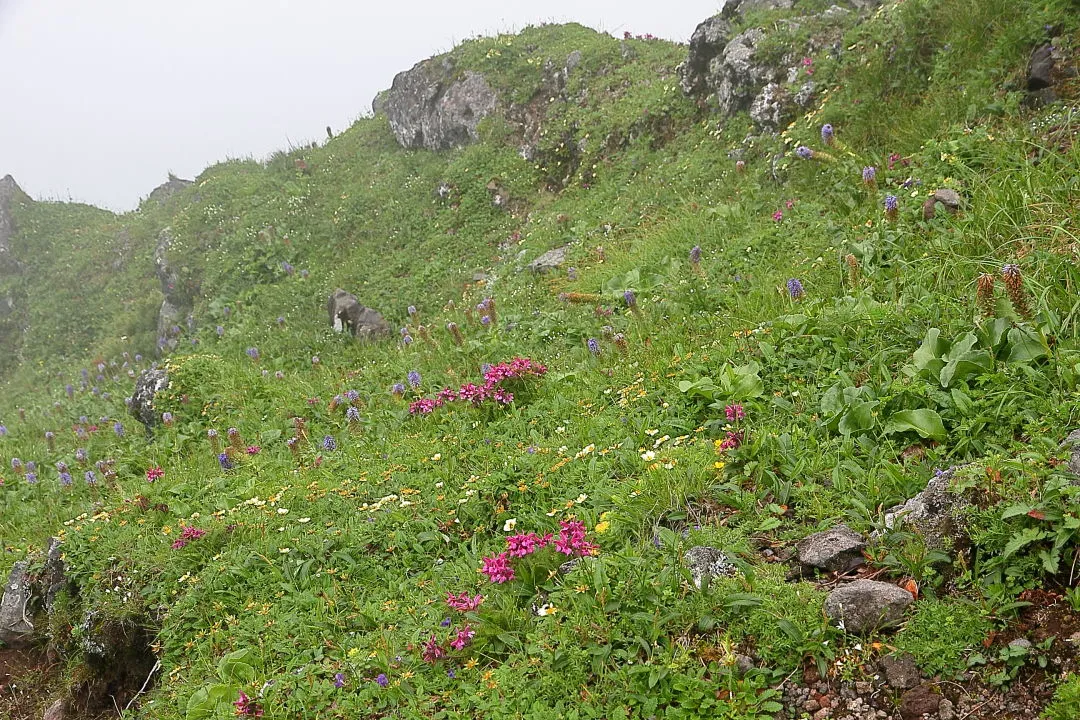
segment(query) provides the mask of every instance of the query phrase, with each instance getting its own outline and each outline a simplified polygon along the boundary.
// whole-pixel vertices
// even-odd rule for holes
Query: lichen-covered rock
[[[845,525],[841,524],[833,529],[813,534],[798,542],[796,548],[799,563],[807,570],[818,569],[833,572],[846,572],[863,563],[862,552],[866,546],[866,541],[861,535],[853,531]]]
[[[399,143],[406,148],[425,148],[429,150],[444,150],[465,145],[478,140],[477,127],[480,121],[496,109],[499,99],[482,74],[468,70],[459,76],[449,58],[427,60],[395,76],[392,86],[381,99],[377,99],[378,111],[385,112],[392,130]]]
[[[824,609],[826,616],[838,624],[841,628],[850,633],[859,634],[897,624],[902,618],[906,609],[914,600],[912,594],[903,589],[889,583],[870,580],[859,580],[834,589],[825,600]]]
[[[62,548],[62,541],[57,537],[50,537],[47,548],[45,563],[40,579],[40,587],[43,592],[46,610],[51,612],[55,604],[56,598],[62,591],[66,590],[70,582],[66,572],[66,565],[63,559]]]
[[[0,642],[10,647],[22,647],[30,641],[34,628],[29,619],[28,605],[31,595],[31,586],[28,574],[28,563],[23,561],[14,563],[0,598]]]
[[[533,273],[542,274],[553,270],[563,265],[566,259],[567,247],[564,246],[550,250],[544,253],[531,262],[526,268]]]
[[[329,296],[327,308],[331,326],[338,332],[348,330],[353,337],[368,340],[372,340],[387,337],[391,334],[390,328],[384,317],[376,310],[361,305],[355,296],[339,288]]]
[[[905,526],[921,534],[929,547],[941,548],[956,545],[965,538],[965,534],[956,516],[955,510],[963,504],[963,498],[958,494],[950,491],[950,483],[954,474],[964,466],[938,471],[930,480],[926,488],[902,504],[886,510],[883,524],[888,531]]]
[[[707,546],[693,546],[684,555],[684,561],[691,573],[693,583],[697,588],[701,588],[704,582],[708,582],[717,577],[731,576],[736,573],[736,567],[731,563],[726,554],[719,549]]]
[[[169,384],[168,374],[164,369],[156,368],[151,368],[141,372],[136,381],[133,393],[128,408],[130,413],[145,426],[148,434],[152,432],[153,428],[160,422],[160,415],[154,408],[154,400],[157,393],[167,388]]]

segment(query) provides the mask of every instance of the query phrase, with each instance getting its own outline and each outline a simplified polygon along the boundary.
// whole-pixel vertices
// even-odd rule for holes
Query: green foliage
[[[1080,675],[1070,674],[1057,688],[1053,699],[1044,711],[1040,717],[1044,720],[1070,720],[1080,714]]]
[[[967,668],[968,654],[982,642],[992,629],[992,624],[974,603],[955,599],[921,599],[914,604],[914,612],[903,628],[897,635],[894,643],[898,651],[911,654],[922,671],[930,676],[940,675],[951,678]]]
[[[372,715],[570,717],[769,717],[780,711],[776,683],[808,663],[822,675],[854,673],[856,646],[823,616],[824,590],[789,579],[776,550],[842,520],[859,532],[883,531],[868,554],[885,579],[913,578],[922,595],[889,645],[914,655],[925,673],[952,677],[966,670],[1005,685],[1046,652],[976,655],[993,624],[1011,618],[1031,587],[1066,590],[1078,549],[1077,491],[1063,471],[1062,431],[1075,426],[1080,372],[1080,280],[1068,212],[1080,187],[1070,112],[1022,109],[1012,85],[1045,21],[1078,27],[1061,3],[890,2],[859,26],[786,26],[783,11],[746,17],[747,26],[779,28],[762,52],[800,55],[808,33],[826,32],[841,53],[809,53],[824,101],[778,137],[753,136],[744,114],[719,124],[680,90],[674,70],[686,49],[661,40],[615,39],[578,26],[546,26],[467,42],[450,52],[450,75],[478,70],[538,128],[522,159],[520,121],[492,115],[480,125],[481,143],[441,153],[401,150],[382,116],[364,118],[326,144],[210,166],[185,193],[121,216],[67,204],[21,202],[15,211],[25,272],[0,278],[0,297],[14,296],[16,312],[0,319],[0,359],[8,388],[0,401],[0,542],[7,558],[38,557],[49,535],[61,534],[75,593],[48,624],[53,637],[79,641],[86,609],[151,628],[162,668],[151,713],[165,719],[232,716],[241,691],[275,717]],[[964,542],[943,545],[908,528],[885,532],[883,512],[923,490],[937,468],[950,467]],[[545,363],[549,370],[507,404],[448,402],[430,415],[410,415],[410,402],[480,379],[483,367],[518,355]],[[552,533],[574,518],[598,550],[570,567],[554,547],[513,561],[515,579],[495,584],[476,571],[517,533]],[[165,226],[173,239],[169,258],[193,307],[193,327],[180,327],[175,352],[156,356],[156,315],[162,299],[152,253]],[[325,300],[339,286],[387,316],[394,338],[366,344],[327,328]],[[1019,258],[1034,320],[1023,320],[998,296],[992,318],[976,321],[975,279]],[[123,404],[153,357],[170,375],[152,410],[173,415],[147,438]],[[737,571],[694,586],[682,557],[695,544],[722,549]],[[922,194],[939,186],[962,191],[963,212],[922,220]],[[791,159],[789,145],[816,141],[827,119],[841,142],[825,160]],[[520,270],[552,247],[566,247],[567,264],[543,277]],[[466,611],[447,606],[447,593],[485,599]],[[885,192],[900,197],[895,223],[880,215]],[[878,188],[860,184],[862,166],[878,166]],[[737,654],[752,656],[757,669],[736,673]],[[73,485],[60,485],[56,462],[72,470]],[[792,299],[785,282],[795,277],[807,292]],[[432,636],[446,656],[424,658]],[[25,461],[36,462],[37,482],[27,482]],[[476,635],[449,646],[466,627]],[[581,63],[561,75],[576,50]]]

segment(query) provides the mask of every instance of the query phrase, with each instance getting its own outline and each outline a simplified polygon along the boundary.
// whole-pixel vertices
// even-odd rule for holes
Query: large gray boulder
[[[829,594],[824,603],[824,611],[827,617],[836,622],[841,628],[850,633],[860,634],[881,628],[893,626],[902,620],[905,610],[914,600],[912,594],[903,589],[891,584],[872,580],[858,580],[849,584],[838,587]]]
[[[841,524],[833,529],[811,535],[798,542],[796,546],[798,560],[805,571],[819,570],[844,573],[863,563],[862,552],[866,546],[866,541],[861,535],[853,531],[845,525]]]
[[[330,325],[338,332],[348,330],[353,337],[368,340],[372,340],[388,337],[391,333],[390,328],[384,317],[378,311],[361,305],[355,296],[343,290],[338,287],[329,298],[327,307]]]
[[[154,408],[154,400],[157,393],[167,388],[169,384],[169,378],[167,373],[164,369],[152,368],[143,371],[137,378],[134,390],[128,408],[130,413],[144,425],[149,435],[153,429],[161,420],[160,415]]]
[[[29,619],[30,612],[27,606],[31,596],[31,586],[28,574],[28,562],[15,562],[0,597],[0,642],[10,647],[21,647],[29,643],[34,629]]]
[[[472,71],[457,73],[450,58],[427,59],[409,70],[397,74],[389,90],[377,96],[373,109],[378,113],[385,112],[392,130],[399,143],[406,148],[425,148],[429,150],[444,150],[469,144],[478,139],[477,127],[481,120],[495,110],[498,104],[498,97],[482,74]]]
[[[1076,429],[1071,432],[1062,443],[1060,447],[1071,450],[1070,458],[1067,463],[1068,470],[1076,476],[1080,477],[1080,429]]]

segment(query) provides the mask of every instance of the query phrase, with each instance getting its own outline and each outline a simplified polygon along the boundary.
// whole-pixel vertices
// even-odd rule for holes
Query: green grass
[[[950,568],[913,538],[873,556],[884,580],[918,579],[925,593],[888,644],[913,655],[927,674],[956,675],[993,625],[1012,621],[1023,589],[1066,586],[1076,549],[1075,492],[1064,478],[1058,440],[1077,423],[1078,352],[1075,208],[1077,149],[1053,147],[1045,128],[1075,121],[1064,109],[1024,110],[1014,89],[1035,32],[1051,16],[1078,23],[1057,4],[906,1],[849,31],[840,58],[814,58],[827,100],[776,138],[756,138],[740,174],[727,154],[748,131],[745,117],[721,124],[681,96],[672,70],[686,50],[658,40],[617,41],[577,26],[531,28],[516,36],[470,40],[452,52],[458,68],[485,71],[496,89],[531,97],[539,68],[580,49],[583,64],[549,108],[533,161],[523,161],[510,127],[489,119],[480,144],[440,154],[399,149],[383,118],[363,118],[324,146],[211,166],[173,202],[119,216],[80,206],[29,202],[16,211],[26,272],[3,281],[25,301],[0,338],[7,386],[0,407],[0,542],[8,558],[37,557],[49,534],[61,534],[77,593],[50,625],[54,647],[78,668],[81,614],[88,608],[148,625],[163,672],[135,718],[229,717],[241,689],[275,717],[383,715],[438,717],[769,717],[777,710],[775,685],[807,664],[826,677],[850,678],[876,652],[825,621],[824,592],[761,554],[843,521],[864,534],[881,527],[882,511],[916,494],[939,468],[973,462],[953,483],[974,504],[964,517],[974,546],[948,549]],[[174,418],[149,441],[123,407],[135,374],[151,362],[158,295],[151,253],[164,226],[175,237],[174,262],[195,296],[195,329],[182,329],[180,350],[163,361],[172,382],[155,407]],[[515,562],[516,580],[495,585],[477,571],[512,532],[554,533],[565,519],[581,520],[598,551],[568,573],[553,572],[564,557],[549,549]],[[453,404],[411,417],[410,401],[481,379],[482,367],[521,355],[546,364],[548,372],[519,386],[510,406]],[[413,338],[365,346],[325,328],[324,299],[335,287],[347,288]],[[699,543],[724,549],[740,570],[698,591],[680,558]],[[962,191],[965,211],[922,221],[922,196],[942,185]],[[832,122],[843,144],[829,161],[796,159],[795,145],[816,143],[821,122]],[[1006,297],[1000,268],[1018,262],[1033,315],[1023,318]],[[567,245],[568,267],[543,278],[519,270],[544,250]],[[997,277],[994,318],[980,316],[974,289],[982,272]],[[206,431],[239,431],[231,469],[222,467]],[[954,347],[974,332],[966,360],[942,376],[948,348],[933,348],[931,329]],[[447,592],[485,595],[484,604],[463,614],[446,606]],[[494,179],[512,195],[511,211],[493,206],[487,185]],[[9,468],[14,457],[37,462],[38,483]],[[432,664],[422,654],[432,634],[449,655]],[[467,626],[476,633],[463,649],[447,648],[452,633]],[[885,193],[900,195],[899,220],[881,215]],[[497,321],[483,326],[477,303],[493,297]],[[736,654],[752,656],[757,668],[744,677],[734,670]],[[861,185],[862,166],[878,165],[878,188]],[[741,403],[747,416],[731,427],[723,407]],[[55,462],[71,466],[73,486],[59,485]],[[207,533],[174,550],[185,526]],[[738,449],[719,450],[729,431],[744,433]],[[788,279],[800,278],[807,296],[790,298]],[[414,370],[420,387],[392,392]],[[889,152],[909,159],[889,170]]]

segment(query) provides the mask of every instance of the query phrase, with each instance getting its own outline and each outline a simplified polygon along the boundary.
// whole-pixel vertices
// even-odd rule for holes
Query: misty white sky
[[[534,23],[575,21],[616,35],[648,33],[685,42],[699,22],[720,9],[723,0],[535,0],[410,0],[406,2],[353,0],[0,0],[0,176],[11,173],[24,190],[39,199],[71,199],[117,210],[130,210],[171,172],[192,178],[209,164],[232,157],[266,158],[273,151],[324,137],[327,124],[337,132],[368,111],[375,93],[389,86],[396,73],[471,36],[518,29]]]

